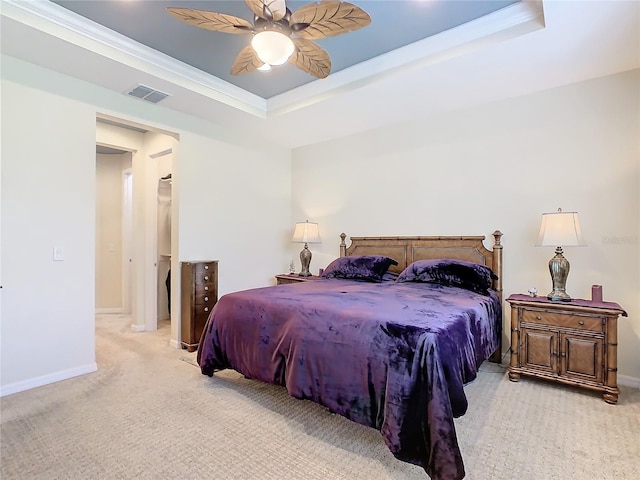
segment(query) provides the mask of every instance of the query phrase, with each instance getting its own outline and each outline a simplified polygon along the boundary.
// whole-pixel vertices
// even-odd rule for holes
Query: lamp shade
[[[277,31],[269,30],[258,32],[253,38],[251,44],[259,59],[266,64],[271,65],[281,65],[285,63],[293,53],[295,48],[292,40],[286,35]]]
[[[318,224],[313,222],[306,221],[296,223],[295,230],[291,241],[294,243],[321,243],[321,239],[319,233]]]
[[[578,218],[577,212],[563,212],[558,208],[558,212],[550,213],[543,213],[542,217],[542,221],[536,246],[586,246],[584,241]]]

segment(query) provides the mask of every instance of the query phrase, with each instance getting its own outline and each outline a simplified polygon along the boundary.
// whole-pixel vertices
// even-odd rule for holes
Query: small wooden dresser
[[[196,350],[207,319],[217,300],[218,294],[218,261],[199,261],[197,262],[181,262],[181,346],[191,352]]]
[[[511,295],[507,300],[511,307],[511,358],[508,370],[510,381],[518,381],[521,375],[529,375],[602,392],[605,402],[613,404],[617,403],[619,392],[617,385],[617,320],[620,315],[626,316],[626,312],[616,303],[575,299],[570,302],[551,301],[544,297],[529,297],[525,295]]]

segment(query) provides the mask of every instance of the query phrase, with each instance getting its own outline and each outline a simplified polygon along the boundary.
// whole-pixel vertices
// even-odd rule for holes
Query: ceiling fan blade
[[[350,3],[331,0],[306,5],[293,12],[289,22],[292,29],[298,37],[309,39],[319,39],[334,36],[365,27],[371,23],[371,19],[369,15],[359,7]]]
[[[248,45],[242,49],[237,56],[231,68],[230,73],[233,75],[239,75],[251,72],[262,66],[264,64],[258,57],[251,45]]]
[[[285,0],[245,0],[246,3],[251,11],[256,15],[267,20],[277,21],[283,18],[286,13],[286,7]]]
[[[310,40],[299,38],[292,38],[296,49],[289,59],[289,63],[291,63],[302,70],[318,78],[325,78],[329,75],[331,68],[331,61],[328,53],[314,42]]]
[[[247,34],[253,32],[253,25],[244,19],[230,15],[207,11],[185,8],[168,7],[167,10],[173,16],[191,25],[210,30],[235,34]]]

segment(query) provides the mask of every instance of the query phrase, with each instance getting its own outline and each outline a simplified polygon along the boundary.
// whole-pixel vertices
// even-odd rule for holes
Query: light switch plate
[[[53,250],[53,260],[56,261],[64,261],[64,253],[61,247],[54,247]]]

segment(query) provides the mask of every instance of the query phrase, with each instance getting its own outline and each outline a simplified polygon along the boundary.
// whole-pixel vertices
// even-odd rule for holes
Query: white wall
[[[619,322],[619,381],[640,385],[640,252],[639,71],[633,71],[449,114],[295,150],[292,159],[293,217],[319,222],[324,243],[314,246],[313,271],[338,256],[339,232],[355,235],[485,235],[490,239],[495,228],[504,232],[504,295],[525,292],[534,285],[545,295],[552,287],[547,265],[554,249],[534,247],[542,213],[558,209],[578,212],[588,246],[584,248],[565,248],[565,257],[572,263],[566,291],[575,298],[590,298],[592,284],[603,284],[604,300],[618,302],[630,315]]]
[[[179,169],[173,185],[180,192],[179,209],[180,232],[191,232],[190,236],[180,234],[179,256],[181,260],[219,260],[219,295],[246,288],[274,284],[274,275],[286,271],[289,260],[286,252],[291,232],[290,213],[291,197],[290,156],[277,151],[257,150],[223,143],[185,131],[181,136]]]
[[[96,114],[102,113],[178,133],[181,141],[174,143],[174,190],[181,189],[185,195],[171,206],[180,205],[180,219],[172,221],[172,243],[179,245],[179,257],[172,261],[212,258],[220,260],[220,292],[272,283],[272,276],[284,270],[284,249],[290,225],[290,152],[258,143],[213,124],[91,85],[7,56],[2,56],[2,116],[1,261],[3,278],[0,353],[1,372],[1,396],[90,371],[95,368],[94,309],[95,261],[95,174]],[[63,247],[65,262],[52,262],[53,246]],[[153,269],[154,257],[144,256],[142,268]],[[155,142],[152,138],[142,148],[152,155]],[[177,345],[178,328],[172,324],[172,340]],[[121,140],[101,138],[102,143],[117,145]]]
[[[95,111],[91,106],[10,81],[3,81],[1,109],[2,115],[2,270],[3,276],[1,341],[1,372],[2,392],[12,392],[95,370],[94,309],[95,253]],[[52,253],[55,246],[62,249],[65,261],[53,261]],[[6,67],[3,59],[3,76]]]

